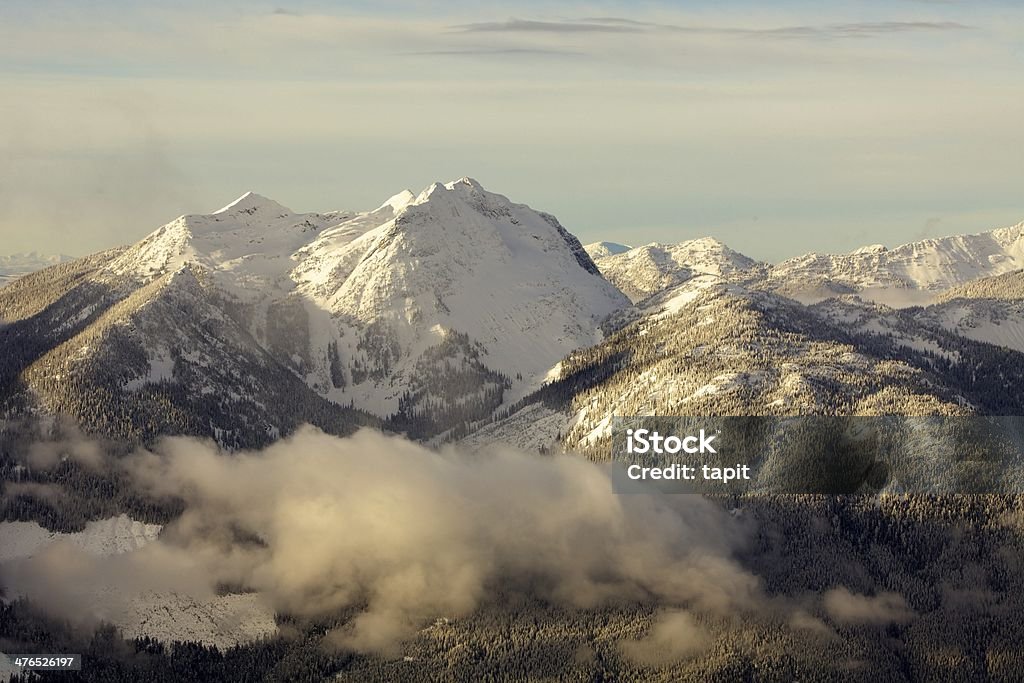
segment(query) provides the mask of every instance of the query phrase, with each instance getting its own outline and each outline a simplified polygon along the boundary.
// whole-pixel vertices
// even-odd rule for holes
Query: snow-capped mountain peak
[[[633,248],[627,245],[606,241],[601,241],[584,245],[584,248],[594,261],[612,255],[623,253]]]
[[[476,180],[464,178],[448,183],[435,182],[403,206],[407,196],[382,204],[395,213],[376,226],[349,230],[346,223],[328,231],[302,253],[301,264],[292,272],[300,293],[329,316],[317,325],[324,335],[315,345],[332,346],[352,371],[343,393],[381,415],[401,409],[390,375],[419,376],[445,356],[448,364],[471,364],[483,390],[502,392],[498,373],[524,378],[513,382],[513,392],[541,377],[569,350],[593,342],[599,320],[628,303],[600,274],[577,240],[551,216],[488,191]],[[436,410],[439,387],[434,386],[409,399],[427,401]],[[325,367],[320,368],[319,386],[342,383],[339,369],[331,380]],[[325,248],[338,230],[338,241]],[[377,347],[386,338],[387,348]]]
[[[416,195],[409,190],[405,189],[389,198],[374,211],[378,211],[387,208],[394,212],[401,210],[411,203],[416,200]]]
[[[291,210],[275,201],[251,191],[247,191],[237,199],[214,212],[213,215],[233,213],[242,213],[251,215],[257,212],[278,214],[292,214]]]
[[[651,243],[599,259],[598,266],[603,274],[636,303],[655,293],[685,281],[697,275],[710,275],[722,277],[730,277],[757,267],[757,262],[733,250],[716,238],[703,237],[672,244]]]
[[[124,385],[134,391],[150,382],[168,381],[187,371],[200,376],[225,363],[215,339],[225,340],[248,363],[271,364],[323,399],[397,419],[403,429],[431,431],[486,417],[502,403],[515,400],[541,384],[551,368],[569,352],[599,340],[602,320],[629,302],[599,271],[578,241],[554,217],[489,191],[469,177],[446,183],[435,183],[417,195],[403,190],[369,212],[297,213],[256,193],[248,193],[215,213],[182,215],[104,261],[95,274],[112,301],[131,300],[132,307],[119,307],[117,321],[139,333],[137,358],[149,357],[151,368]],[[224,327],[201,344],[178,338],[157,317],[176,317],[183,310]]]
[[[997,242],[1004,246],[1012,244],[1024,237],[1024,221],[1015,225],[994,230],[990,233]]]
[[[476,180],[467,176],[463,176],[457,180],[446,183],[445,186],[447,189],[452,190],[456,188],[456,186],[463,185],[476,191],[483,192],[484,190],[483,186]]]
[[[412,204],[420,204],[430,200],[445,196],[445,193],[453,193],[457,196],[464,198],[478,195],[489,194],[478,181],[468,177],[463,177],[457,180],[448,182],[435,181],[416,197]]]
[[[161,227],[127,250],[110,266],[110,270],[119,275],[147,281],[178,269],[185,263],[196,263],[214,273],[218,273],[225,288],[235,290],[246,300],[259,295],[259,289],[271,283],[281,282],[293,265],[289,257],[297,250],[313,241],[323,229],[351,216],[337,213],[320,214],[316,213],[297,214],[273,200],[252,192],[247,192],[233,202],[210,214],[186,214]]]

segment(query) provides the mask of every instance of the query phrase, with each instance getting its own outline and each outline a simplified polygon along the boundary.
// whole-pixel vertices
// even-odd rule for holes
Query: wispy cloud
[[[398,53],[407,56],[494,56],[498,57],[507,56],[512,57],[519,56],[574,57],[584,56],[588,53],[580,51],[555,49],[531,48],[487,48],[483,47],[475,48],[461,49],[443,49]]]
[[[514,32],[537,33],[638,33],[653,25],[635,24],[630,23],[624,24],[596,21],[545,21],[510,19],[505,21],[483,22],[457,25],[452,27],[456,31],[469,33],[482,32],[491,32],[510,33]]]
[[[455,31],[465,33],[555,33],[559,34],[608,33],[638,34],[643,33],[683,33],[703,35],[798,38],[842,38],[873,37],[899,33],[967,30],[971,27],[961,23],[948,21],[892,21],[841,23],[817,25],[798,25],[762,28],[686,25],[640,21],[617,17],[591,17],[577,20],[545,21],[514,19],[503,21],[483,22],[457,25],[450,28]]]
[[[786,37],[815,37],[840,38],[873,37],[897,33],[953,31],[968,30],[972,27],[956,22],[896,22],[867,22],[836,24],[820,26],[796,26],[754,31],[748,33],[763,35]]]

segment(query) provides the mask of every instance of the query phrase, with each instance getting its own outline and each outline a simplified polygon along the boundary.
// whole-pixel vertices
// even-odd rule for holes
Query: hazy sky
[[[927,236],[979,231],[1024,221],[1024,6],[1009,2],[919,0],[782,2],[290,2],[128,2],[2,0],[0,18],[0,254],[26,250],[80,254],[135,240],[182,213],[212,211],[251,188],[297,210],[370,209],[405,187],[418,191],[432,182],[471,175],[490,189],[554,214],[585,242],[602,239],[638,244],[712,234],[754,257],[773,260],[811,250],[845,251],[867,243],[895,244]]]

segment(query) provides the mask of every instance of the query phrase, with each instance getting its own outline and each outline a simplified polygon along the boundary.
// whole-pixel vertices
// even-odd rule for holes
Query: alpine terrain
[[[596,258],[599,269],[637,304],[616,314],[605,323],[606,338],[595,346],[572,353],[551,371],[549,385],[514,406],[506,407],[464,439],[474,449],[501,441],[533,449],[584,452],[598,458],[607,457],[613,415],[902,415],[957,414],[1018,415],[1024,411],[1017,389],[1024,380],[1024,281],[1021,277],[1024,231],[1023,224],[986,233],[922,241],[894,248],[868,247],[847,255],[809,255],[774,265],[758,263],[709,237],[671,245],[648,245]],[[925,306],[908,306],[915,301],[935,302]]]
[[[1024,416],[1024,224],[986,233],[761,264],[711,237],[634,247],[608,242],[583,245],[553,217],[463,179],[393,196],[373,210],[299,213],[251,192],[213,213],[181,216],[127,246],[52,264],[0,286],[0,651],[82,652],[84,680],[631,680],[816,681],[1019,680],[1024,538],[1021,468],[974,458],[976,433],[940,416]],[[925,416],[886,457],[940,493],[960,493],[990,474],[1009,492],[984,496],[908,494],[867,468],[844,490],[872,495],[617,495],[606,467],[615,416]],[[814,473],[834,449],[809,450],[797,474]],[[0,677],[20,674],[0,653]]]
[[[0,388],[7,411],[68,414],[92,431],[137,441],[168,433],[204,434],[233,447],[267,442],[307,421],[341,434],[362,422],[386,419],[397,430],[424,437],[488,415],[502,403],[539,387],[547,371],[569,352],[601,340],[599,322],[629,302],[603,278],[581,244],[551,216],[487,191],[471,178],[434,184],[416,196],[405,190],[369,212],[297,213],[251,192],[212,214],[180,216],[135,244],[41,270],[0,289],[0,342],[7,350],[0,367]]]

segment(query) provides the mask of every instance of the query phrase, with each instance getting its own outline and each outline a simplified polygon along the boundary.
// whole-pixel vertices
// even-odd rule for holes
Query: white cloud
[[[362,651],[388,651],[432,618],[463,616],[497,596],[525,592],[567,606],[586,607],[652,600],[706,614],[737,615],[768,609],[759,581],[730,556],[746,539],[746,528],[715,504],[697,496],[620,496],[613,493],[607,469],[580,458],[527,455],[503,448],[468,456],[450,449],[438,454],[411,442],[366,430],[343,440],[307,428],[261,452],[224,454],[208,443],[186,438],[166,439],[158,449],[160,455],[142,452],[124,461],[141,486],[154,493],[181,495],[188,505],[183,515],[143,550],[115,558],[94,559],[59,548],[6,571],[7,585],[55,609],[96,603],[88,596],[114,579],[135,590],[172,590],[204,600],[221,584],[252,588],[275,610],[301,616],[322,616],[353,608],[359,614],[331,638],[336,644]],[[685,637],[685,643],[672,646],[672,658],[699,651],[707,638],[680,612],[660,621],[647,639],[628,647],[642,659],[673,637]]]

